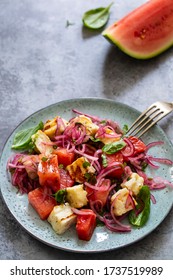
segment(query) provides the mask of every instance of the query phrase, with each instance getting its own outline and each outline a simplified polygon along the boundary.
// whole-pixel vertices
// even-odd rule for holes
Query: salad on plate
[[[94,231],[97,226],[104,226],[112,232],[130,232],[135,227],[144,227],[149,218],[151,205],[157,203],[151,190],[157,190],[169,187],[173,187],[172,183],[160,177],[149,177],[146,172],[146,168],[158,169],[160,164],[172,165],[173,161],[169,159],[155,157],[150,155],[150,149],[155,146],[165,144],[161,141],[157,141],[146,144],[140,139],[134,136],[127,136],[127,125],[121,128],[116,121],[109,119],[102,119],[98,117],[84,113],[74,109],[75,116],[67,121],[61,116],[56,116],[52,119],[40,123],[33,127],[22,130],[16,133],[13,141],[12,148],[15,152],[8,160],[7,167],[10,173],[12,185],[23,195],[27,195],[29,204],[33,207],[42,220],[48,221],[56,233],[61,235],[71,227],[75,225],[78,238],[81,240],[89,241]]]

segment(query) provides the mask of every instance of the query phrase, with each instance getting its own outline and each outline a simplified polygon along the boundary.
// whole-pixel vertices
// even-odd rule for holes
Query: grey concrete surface
[[[89,9],[107,5],[111,1],[101,0],[88,1],[76,0],[0,0],[0,154],[6,140],[15,127],[24,119],[36,111],[46,106],[65,99],[83,97],[99,97],[111,99],[127,104],[142,111],[153,102],[161,100],[173,101],[173,48],[153,59],[146,61],[139,61],[127,56],[111,45],[101,36],[100,32],[86,30],[82,25],[82,14]],[[0,259],[106,259],[173,259],[173,208],[162,224],[148,236],[134,244],[118,250],[96,254],[81,254],[66,252],[49,247],[30,236],[16,221],[11,215],[0,196]],[[109,25],[145,1],[125,0],[116,0],[111,9]],[[159,123],[170,139],[173,140],[173,127],[172,116]],[[67,27],[67,21],[73,24]]]

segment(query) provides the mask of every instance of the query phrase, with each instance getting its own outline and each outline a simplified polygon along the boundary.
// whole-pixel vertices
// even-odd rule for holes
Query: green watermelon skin
[[[144,4],[134,10],[126,16],[113,24],[103,31],[102,35],[110,42],[114,44],[120,48],[124,52],[130,56],[139,59],[148,59],[156,56],[163,52],[173,45],[173,0],[150,0]]]

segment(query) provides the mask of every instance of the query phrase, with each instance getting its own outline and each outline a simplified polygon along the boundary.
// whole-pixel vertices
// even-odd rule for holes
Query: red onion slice
[[[134,155],[134,146],[131,141],[127,138],[122,139],[124,140],[124,143],[125,141],[127,145],[126,145],[124,149],[121,150],[121,153],[124,155],[122,156],[129,157]]]
[[[146,147],[146,151],[144,152],[148,152],[149,149],[158,145],[162,145],[165,143],[162,141],[156,141],[149,143]]]

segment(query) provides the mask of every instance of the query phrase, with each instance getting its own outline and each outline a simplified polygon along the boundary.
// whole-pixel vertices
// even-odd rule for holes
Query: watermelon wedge
[[[134,10],[123,18],[118,21],[103,31],[102,35],[112,43],[116,45],[124,52],[130,56],[139,59],[148,59],[158,55],[173,45],[173,0],[150,0],[144,4]]]

